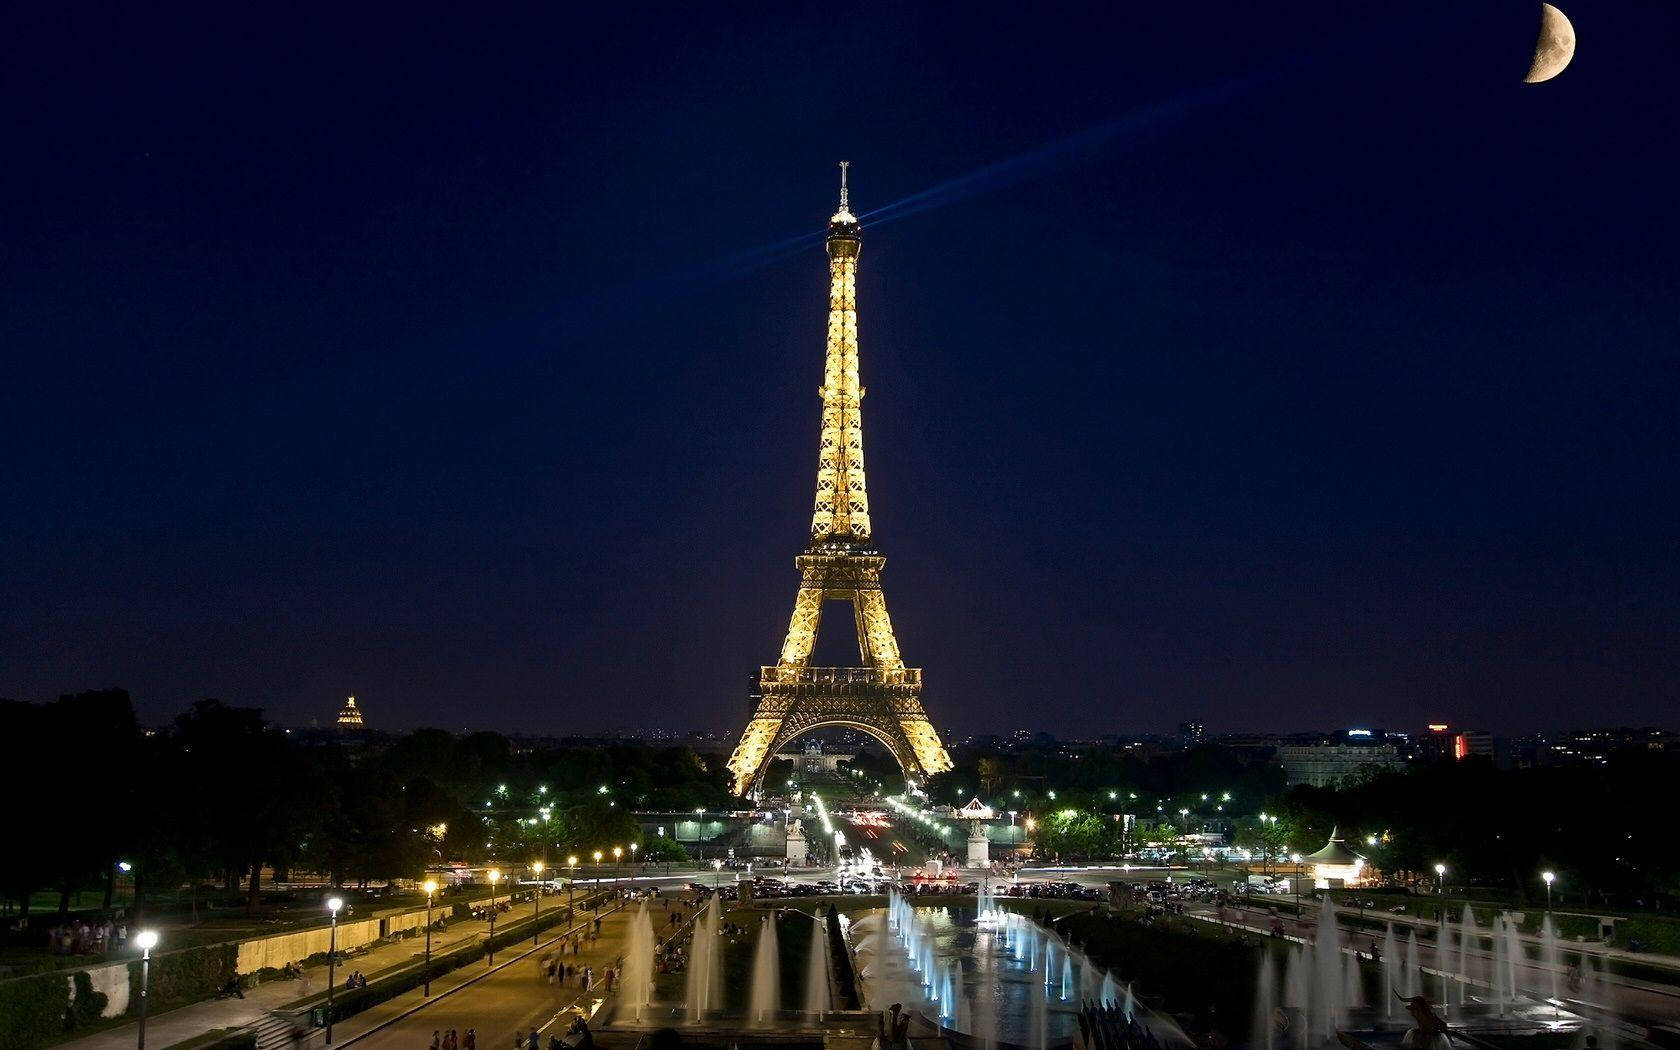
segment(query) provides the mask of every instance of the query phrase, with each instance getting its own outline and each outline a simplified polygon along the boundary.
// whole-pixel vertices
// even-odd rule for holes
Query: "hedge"
[[[1680,925],[1677,921],[1646,916],[1629,918],[1615,923],[1613,944],[1625,948],[1630,937],[1643,942],[1643,951],[1663,955],[1680,955]]]
[[[67,1028],[68,989],[65,974],[55,972],[20,978],[0,984],[0,1031],[4,1031],[12,1044],[25,1049],[43,1046],[62,1037]]]
[[[1056,919],[1055,926],[1090,955],[1099,966],[1113,970],[1121,984],[1135,982],[1140,996],[1164,998],[1170,1012],[1217,1016],[1229,1036],[1246,1031],[1252,1006],[1259,959],[1263,951],[1279,951],[1281,946],[1275,942],[1243,944],[1240,940],[1210,937],[1165,922],[1145,923],[1132,919],[1083,911]]]
[[[0,982],[0,1032],[6,1033],[8,1050],[31,1050],[62,1040],[68,1033],[108,1025],[116,1019],[99,1016],[107,1004],[106,996],[94,992],[86,969],[72,972],[56,971]],[[181,950],[152,958],[149,977],[150,1009],[153,1013],[201,1000],[217,993],[233,974],[237,958],[237,944],[219,944]],[[140,1002],[140,961],[128,962],[129,1002],[125,1017],[137,1016]],[[73,1002],[70,995],[72,983],[76,991]]]

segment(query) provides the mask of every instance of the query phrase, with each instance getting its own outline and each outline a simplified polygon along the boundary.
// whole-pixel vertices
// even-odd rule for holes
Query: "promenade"
[[[234,1029],[259,1021],[276,1009],[302,1007],[325,1001],[327,967],[323,964],[306,968],[303,979],[275,979],[246,990],[244,998],[211,999],[150,1016],[147,1023],[147,1046],[166,1048],[218,1030]],[[371,980],[424,958],[424,935],[377,946],[341,960],[334,975],[341,990],[349,972],[359,971]],[[136,1044],[138,1022],[130,1022],[59,1045],[70,1050],[131,1050]],[[432,947],[434,956],[489,935],[490,922],[467,919],[451,921],[445,931],[433,933]],[[515,907],[495,919],[498,930],[531,917],[536,909],[532,902]],[[565,906],[563,896],[544,898],[543,910]],[[511,952],[522,950],[517,946],[509,946]]]

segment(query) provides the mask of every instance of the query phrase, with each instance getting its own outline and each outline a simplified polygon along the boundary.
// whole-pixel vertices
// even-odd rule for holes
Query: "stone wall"
[[[114,963],[84,971],[90,980],[92,991],[106,996],[107,1002],[99,1015],[103,1018],[113,1018],[126,1014],[129,1004],[129,968],[127,963]],[[73,973],[67,973],[64,978],[69,982],[69,999],[73,1002],[77,993]]]
[[[245,941],[238,946],[237,972],[248,974],[264,968],[281,969],[289,962],[298,962],[311,956],[326,953],[331,942],[331,932],[328,926]],[[341,951],[370,943],[380,938],[384,920],[375,918],[338,924],[337,945]]]

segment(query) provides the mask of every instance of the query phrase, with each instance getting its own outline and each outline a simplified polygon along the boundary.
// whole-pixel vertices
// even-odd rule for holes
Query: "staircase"
[[[246,1031],[256,1033],[256,1050],[291,1050],[295,1045],[291,1035],[297,1023],[292,1015],[272,1013],[263,1019],[248,1027]]]

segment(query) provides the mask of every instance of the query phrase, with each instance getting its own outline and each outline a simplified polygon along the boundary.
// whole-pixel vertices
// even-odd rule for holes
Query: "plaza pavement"
[[[544,1047],[552,1035],[564,1035],[576,1010],[592,1015],[607,997],[601,976],[605,967],[618,964],[629,923],[640,904],[622,901],[603,913],[600,937],[594,944],[581,944],[578,955],[565,955],[565,963],[593,967],[596,986],[586,991],[576,976],[567,984],[549,984],[543,973],[544,962],[559,944],[592,924],[594,912],[576,925],[545,939],[541,947],[533,950],[528,943],[489,973],[460,971],[434,983],[431,1000],[424,999],[418,990],[400,996],[335,1026],[334,1047],[355,1046],[361,1050],[407,1050],[429,1046],[432,1031],[454,1028],[463,1035],[469,1027],[475,1029],[479,1048],[500,1048],[535,1028]],[[664,906],[653,904],[655,935],[662,938],[674,935],[664,924]]]
[[[149,1016],[146,1030],[148,1046],[166,1048],[218,1029],[233,1029],[259,1021],[271,1011],[305,1000],[309,1003],[324,1002],[327,967],[323,964],[307,968],[303,980],[274,979],[247,990],[244,998],[211,999]],[[424,956],[424,935],[373,948],[364,954],[351,956],[338,964],[335,977],[340,990],[348,973],[359,970],[371,980],[390,970],[413,963]],[[60,1045],[65,1050],[131,1050],[137,1044],[137,1021],[91,1034]],[[432,948],[434,956],[488,935],[488,921],[452,920],[445,931],[433,933]],[[531,917],[535,905],[526,903],[497,918],[498,928]],[[544,902],[544,910],[563,905],[563,897],[549,897]],[[462,968],[481,971],[482,965]]]

